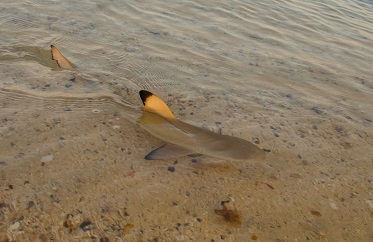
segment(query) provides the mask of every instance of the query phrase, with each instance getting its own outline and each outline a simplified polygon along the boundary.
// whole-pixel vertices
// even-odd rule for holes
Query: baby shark
[[[218,158],[230,160],[243,160],[260,161],[265,159],[265,152],[257,146],[246,140],[236,137],[220,134],[189,124],[177,119],[167,105],[158,97],[154,94],[145,90],[141,90],[139,94],[144,105],[140,118],[137,118],[137,124],[152,135],[166,142],[166,144],[152,151],[144,157],[147,160],[156,160],[169,159],[192,154],[202,154]],[[75,69],[69,60],[67,60],[55,46],[51,45],[52,60],[56,60],[59,67],[62,69],[74,71]]]
[[[139,93],[144,106],[142,115],[137,122],[140,126],[154,136],[166,142],[164,146],[154,150],[145,156],[145,160],[157,160],[175,158],[191,154],[202,154],[214,157],[230,160],[251,160],[259,161],[265,159],[265,152],[257,146],[246,140],[231,136],[219,134],[184,122],[177,119],[166,104],[158,97],[154,94],[142,89]]]

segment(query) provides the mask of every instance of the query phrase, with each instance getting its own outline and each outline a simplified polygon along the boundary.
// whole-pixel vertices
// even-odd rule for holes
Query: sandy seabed
[[[241,119],[235,119],[235,111],[241,113],[246,107],[231,103],[213,93],[189,100],[184,97],[171,94],[166,98],[177,116],[191,120],[205,120],[209,110],[218,110],[209,118],[215,120],[215,129],[251,140],[267,151],[267,159],[263,162],[232,162],[204,156],[191,156],[162,161],[147,161],[142,158],[148,153],[164,143],[152,137],[135,124],[127,120],[125,112],[112,103],[98,97],[61,98],[40,96],[48,88],[52,89],[57,85],[68,87],[63,83],[48,85],[39,83],[44,89],[25,92],[14,92],[4,88],[0,93],[1,114],[0,146],[1,150],[0,171],[0,241],[307,241],[368,241],[373,238],[372,159],[371,155],[372,134],[357,128],[346,119],[330,121],[322,117],[323,111],[315,108],[298,121],[286,119],[283,114],[258,113],[252,112]],[[253,133],[240,132],[230,133],[226,127],[235,127],[241,122],[251,123]],[[69,72],[55,74],[68,82]],[[371,120],[365,120],[364,125],[371,127]],[[230,122],[225,127],[224,119]]]

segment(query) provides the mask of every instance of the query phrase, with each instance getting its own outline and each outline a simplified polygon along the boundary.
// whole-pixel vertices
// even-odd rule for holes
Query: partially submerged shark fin
[[[75,69],[72,65],[70,61],[68,61],[54,45],[51,45],[51,48],[52,60],[56,60],[57,63],[60,68],[66,70],[75,70]]]
[[[175,119],[175,117],[172,112],[166,104],[158,97],[154,94],[150,92],[145,90],[141,90],[139,93],[141,98],[144,105],[144,110],[150,112],[155,113],[167,119]]]
[[[194,126],[176,119],[169,108],[160,98],[148,91],[141,90],[139,94],[144,104],[143,112],[141,117],[137,122],[140,126],[151,134],[160,139],[167,142],[167,144],[149,153],[144,159],[155,160],[175,158],[190,154],[198,153],[229,160],[255,160],[259,161],[265,159],[265,152],[257,146],[246,140],[236,137],[215,133],[211,131]]]
[[[151,152],[144,157],[144,159],[149,160],[161,160],[175,158],[182,156],[188,155],[189,154],[193,154],[193,152],[180,146],[168,143],[167,144],[156,149]]]

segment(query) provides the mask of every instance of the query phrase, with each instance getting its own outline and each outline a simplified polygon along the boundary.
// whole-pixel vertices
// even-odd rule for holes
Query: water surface
[[[75,240],[180,241],[372,241],[373,213],[372,127],[373,1],[344,0],[314,1],[191,1],[76,1],[4,1],[0,6],[0,154],[0,238],[21,241]],[[146,161],[142,157],[163,143],[145,132],[134,123],[131,117],[142,104],[137,92],[145,88],[165,100],[178,118],[196,125],[249,140],[267,150],[267,159],[259,163],[225,161],[205,156],[183,157],[176,160]],[[50,58],[50,44],[56,45],[77,68],[77,72],[61,71]]]

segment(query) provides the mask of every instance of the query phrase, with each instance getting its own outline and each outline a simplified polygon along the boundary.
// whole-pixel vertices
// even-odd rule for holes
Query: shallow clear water
[[[298,1],[175,1],[47,1],[4,1],[0,5],[0,154],[0,239],[19,240],[95,240],[162,241],[306,241],[371,241],[373,237],[373,159],[372,143],[373,98],[373,2],[368,0]],[[178,118],[199,126],[252,141],[268,151],[266,160],[259,163],[225,161],[205,156],[189,157],[165,161],[144,161],[143,156],[164,143],[139,128],[131,119],[142,104],[138,94],[140,89],[147,89],[165,100]],[[56,65],[50,58],[50,44],[55,44],[77,68],[76,72],[56,70]],[[237,213],[239,218],[228,221],[222,215],[222,201],[229,201],[225,206]]]

